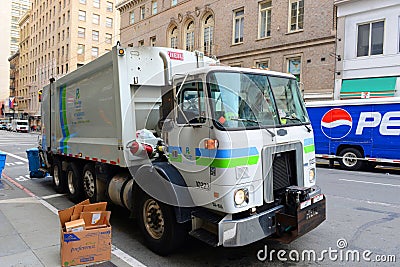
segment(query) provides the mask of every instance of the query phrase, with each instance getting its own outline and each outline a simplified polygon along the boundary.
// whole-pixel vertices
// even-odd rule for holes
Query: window
[[[108,18],[107,16],[106,21],[106,27],[112,27],[113,22],[112,18]]]
[[[214,20],[213,15],[209,14],[205,16],[205,20],[203,22],[203,50],[206,56],[207,55],[212,55],[213,51],[212,52],[213,44],[213,38],[214,24]]]
[[[175,26],[170,30],[169,37],[169,47],[177,49],[178,47],[178,33],[177,26]]]
[[[97,41],[99,40],[99,31],[97,31],[93,30],[92,33],[92,40]]]
[[[302,30],[303,28],[304,14],[304,0],[291,0],[290,3],[290,8],[289,13],[290,11],[289,20],[289,32],[294,31]]]
[[[92,57],[98,57],[99,48],[97,47],[92,47],[91,51]]]
[[[135,23],[135,19],[134,12],[133,10],[131,13],[130,11],[130,24],[134,24]]]
[[[80,0],[78,1],[82,4],[86,4],[86,0]]]
[[[100,21],[100,15],[94,14],[93,13],[92,22],[94,24],[99,25]]]
[[[244,19],[244,9],[239,10],[234,12],[233,39],[233,43],[235,44],[242,43],[243,41],[243,37]]]
[[[157,1],[152,1],[152,15],[158,14],[157,13]]]
[[[271,1],[267,1],[259,4],[259,38],[263,38],[271,36],[271,16],[272,8]]]
[[[138,40],[138,46],[141,47],[139,46],[144,46],[144,40],[140,40],[139,42]]]
[[[177,5],[177,0],[172,0],[171,2],[171,6],[173,6]]]
[[[108,2],[107,0],[106,5],[106,10],[110,12],[114,11],[113,10],[113,3],[112,2]]]
[[[78,44],[77,54],[79,55],[83,55],[85,52],[85,45],[81,44]]]
[[[202,80],[199,81],[191,81],[184,84],[178,84],[177,86],[181,88],[179,93],[177,97],[178,99],[180,108],[178,108],[177,123],[181,124],[192,123],[205,123],[205,113],[206,111],[205,106],[205,102]]]
[[[109,44],[113,43],[112,42],[112,34],[110,34],[106,33],[105,36],[105,42]]]
[[[140,18],[141,20],[145,19],[145,6],[141,6],[140,9]]]
[[[263,60],[261,61],[257,61],[255,65],[256,65],[257,68],[264,69],[268,69],[269,67],[269,60]]]
[[[81,38],[85,38],[85,28],[78,27],[78,37]]]
[[[187,25],[185,29],[185,49],[188,51],[194,51],[194,22],[192,21],[190,21]]]
[[[357,57],[383,54],[383,49],[384,27],[384,21],[380,21],[378,22],[374,22],[366,24],[358,25],[357,53]]]
[[[93,7],[100,8],[100,0],[93,0]]]
[[[86,21],[86,12],[84,11],[79,10],[78,15],[79,20],[82,21]]]
[[[287,59],[288,67],[288,72],[292,74],[296,77],[297,81],[300,82],[301,70],[301,57],[296,57],[294,58],[289,58]]]
[[[154,36],[150,38],[150,46],[155,47],[156,45],[156,37]]]

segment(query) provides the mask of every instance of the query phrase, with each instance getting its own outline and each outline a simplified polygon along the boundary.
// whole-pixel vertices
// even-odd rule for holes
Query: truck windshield
[[[308,118],[297,87],[297,83],[295,79],[279,77],[274,77],[261,74],[232,72],[212,72],[208,74],[208,83],[213,113],[213,119],[217,126],[229,129],[264,127],[271,127],[290,124],[297,124],[308,123]]]
[[[18,126],[19,125],[24,126],[28,125],[28,122],[16,122]]]

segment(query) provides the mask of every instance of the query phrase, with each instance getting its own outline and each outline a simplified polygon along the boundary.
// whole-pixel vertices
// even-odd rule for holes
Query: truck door
[[[201,166],[196,164],[196,153],[200,148],[204,148],[204,141],[209,140],[211,123],[209,113],[209,108],[206,99],[205,87],[202,80],[193,78],[192,80],[186,79],[185,83],[179,82],[176,83],[176,98],[177,106],[174,113],[174,127],[168,134],[168,152],[170,162],[180,171],[186,182],[187,186],[194,187],[204,190],[209,190],[210,186],[210,171],[208,166]]]

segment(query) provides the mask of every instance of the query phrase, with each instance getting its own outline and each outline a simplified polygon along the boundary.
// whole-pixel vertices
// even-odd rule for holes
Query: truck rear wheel
[[[138,208],[138,221],[141,231],[144,236],[145,245],[154,252],[163,256],[170,254],[183,243],[185,235],[185,227],[177,223],[173,207],[160,202],[143,192],[140,198]]]
[[[62,171],[62,167],[61,162],[57,159],[56,158],[53,162],[52,167],[53,185],[55,189],[56,192],[60,193],[64,193],[66,189],[66,181],[65,172]]]
[[[78,202],[82,197],[83,185],[80,179],[81,172],[80,172],[78,167],[76,163],[72,162],[68,164],[67,169],[66,176],[68,193],[68,197],[74,202]]]
[[[344,148],[339,154],[340,157],[339,162],[340,165],[343,169],[357,171],[355,170],[360,170],[363,166],[363,161],[359,159],[362,158],[362,154],[358,149],[354,148]]]
[[[95,170],[93,164],[89,163],[84,166],[83,171],[83,186],[85,197],[89,199],[92,204],[97,201],[96,179]]]

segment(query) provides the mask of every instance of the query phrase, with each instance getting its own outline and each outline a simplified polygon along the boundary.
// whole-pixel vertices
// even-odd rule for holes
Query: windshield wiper
[[[245,122],[250,122],[260,124],[259,121],[254,120],[250,119],[236,118],[231,118],[231,120]],[[276,134],[267,128],[264,129],[273,137],[277,136],[276,135]]]
[[[281,117],[281,119],[287,119],[291,120],[298,121],[303,125],[304,125],[308,132],[311,132],[311,128],[309,127],[307,126],[309,125],[304,124],[304,122],[297,117],[296,118],[295,114],[290,115],[292,116]]]

